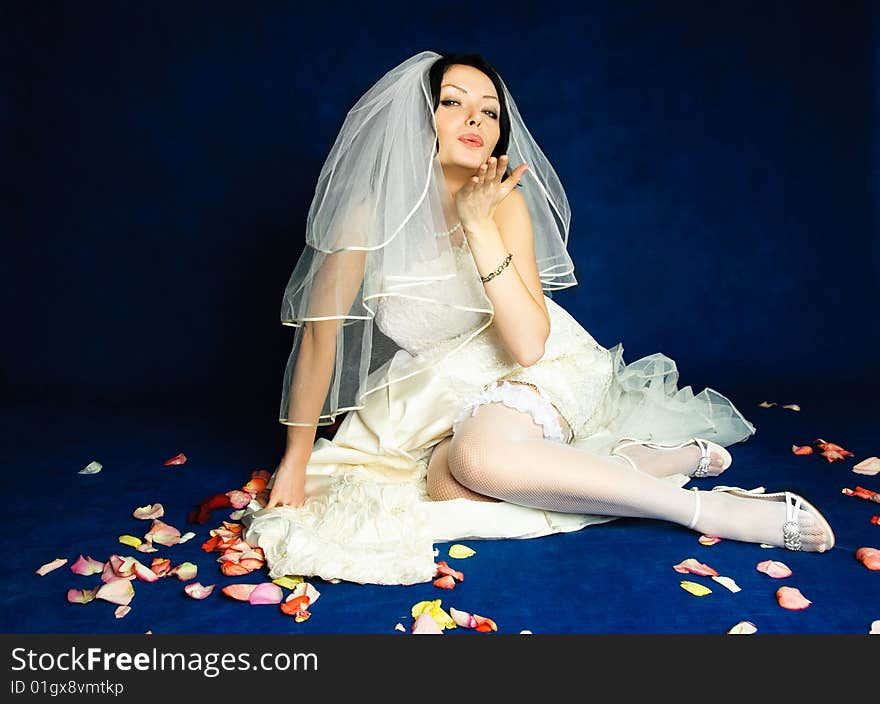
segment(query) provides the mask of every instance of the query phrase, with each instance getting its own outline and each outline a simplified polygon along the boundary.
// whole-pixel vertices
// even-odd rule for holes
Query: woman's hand
[[[463,228],[475,228],[480,224],[493,218],[496,208],[516,186],[528,168],[528,164],[522,164],[502,183],[502,179],[508,163],[508,155],[503,155],[498,159],[491,157],[479,169],[477,175],[473,176],[455,195],[456,206]]]
[[[305,467],[288,460],[282,459],[277,468],[268,502],[265,508],[271,508],[283,505],[294,507],[300,507],[305,502],[305,482],[306,476]]]

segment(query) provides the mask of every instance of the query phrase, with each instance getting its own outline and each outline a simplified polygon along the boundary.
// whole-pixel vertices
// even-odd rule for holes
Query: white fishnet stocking
[[[475,415],[460,424],[448,447],[447,462],[450,476],[469,491],[522,505],[555,511],[659,519],[687,526],[692,520],[696,503],[694,493],[633,467],[623,458],[594,455],[583,450],[544,439],[541,428],[526,414],[497,402],[480,406]],[[703,533],[729,539],[782,545],[782,526],[785,520],[785,507],[782,503],[731,496],[720,492],[702,491],[700,518],[694,529]],[[823,533],[817,521],[805,511],[799,511],[798,519],[802,527],[804,550],[821,541]]]

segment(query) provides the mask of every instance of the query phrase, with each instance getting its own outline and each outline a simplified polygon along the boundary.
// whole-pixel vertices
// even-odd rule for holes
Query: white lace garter
[[[457,430],[458,425],[467,417],[475,415],[478,408],[482,405],[494,402],[502,402],[506,406],[530,413],[536,424],[542,425],[544,437],[563,444],[567,442],[558,419],[556,409],[541,389],[523,384],[497,381],[469,399],[452,424],[454,434]]]

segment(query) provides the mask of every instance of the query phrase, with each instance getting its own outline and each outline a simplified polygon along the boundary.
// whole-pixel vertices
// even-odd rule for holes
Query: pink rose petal
[[[137,508],[133,513],[134,518],[142,520],[150,520],[160,518],[164,515],[164,509],[161,503],[156,503]]]
[[[119,579],[102,585],[98,590],[96,594],[96,598],[101,599],[122,605],[128,604],[134,596],[134,590],[130,580],[124,579]]]
[[[232,490],[225,493],[229,498],[231,506],[236,509],[241,509],[246,507],[253,499],[253,495],[247,492],[239,490]]]
[[[71,603],[76,603],[85,604],[95,599],[99,586],[92,589],[85,589],[81,590],[75,589],[69,589],[67,593],[67,601]]]
[[[803,610],[810,606],[811,602],[803,596],[799,589],[791,587],[780,587],[776,593],[778,603],[783,608],[791,610]]]
[[[250,593],[258,586],[255,584],[249,584],[238,583],[228,585],[222,588],[221,592],[234,599],[242,601],[249,601]]]
[[[476,628],[477,622],[473,615],[467,612],[461,611],[450,606],[449,614],[458,626],[468,628]]]
[[[42,576],[62,566],[68,562],[67,558],[57,558],[49,562],[44,564],[36,570],[36,574]]]
[[[135,574],[138,579],[148,582],[156,582],[160,576],[153,572],[150,568],[135,560],[134,569]]]
[[[184,590],[187,595],[194,599],[203,599],[209,596],[213,592],[215,585],[204,586],[199,582],[193,582],[195,583],[190,583],[184,586]]]
[[[130,612],[131,608],[129,605],[120,605],[115,609],[114,614],[116,618],[123,618],[126,614]]]
[[[680,563],[673,566],[673,569],[680,573],[690,573],[702,576],[718,576],[718,572],[712,568],[700,562],[694,558],[687,558]]]
[[[283,593],[281,587],[271,582],[265,582],[257,585],[249,594],[249,602],[256,605],[263,604],[280,604],[283,598]]]
[[[162,545],[169,546],[177,544],[180,539],[180,532],[175,528],[165,523],[158,519],[154,519],[150,530],[145,536],[150,542]]]
[[[764,573],[773,578],[777,579],[782,578],[786,578],[792,575],[792,572],[790,568],[782,562],[770,560],[766,560],[758,563],[756,566],[757,571]]]
[[[93,574],[97,574],[102,572],[105,566],[105,563],[95,560],[89,556],[90,557],[85,558],[80,554],[78,558],[70,567],[71,571],[78,575],[89,576]]]
[[[443,631],[437,623],[429,613],[425,612],[418,616],[415,620],[412,626],[412,634],[442,634]]]
[[[880,550],[872,547],[860,547],[855,554],[856,559],[857,559],[864,564],[866,568],[873,571],[880,570]]]
[[[711,546],[721,542],[720,538],[713,536],[701,535],[699,539],[699,544],[706,546]]]

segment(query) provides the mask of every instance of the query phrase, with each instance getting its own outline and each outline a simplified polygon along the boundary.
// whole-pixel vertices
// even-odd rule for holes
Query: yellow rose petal
[[[121,535],[118,539],[120,543],[136,548],[144,542],[140,538],[130,535]]]
[[[277,585],[289,589],[293,589],[297,585],[304,582],[304,578],[302,576],[290,575],[285,575],[284,577],[271,580]]]
[[[712,590],[701,584],[686,580],[680,582],[681,587],[690,593],[696,596],[704,596],[712,593]]]
[[[474,550],[463,544],[455,544],[450,547],[448,553],[450,557],[457,559],[462,559],[467,558],[476,554]]]

